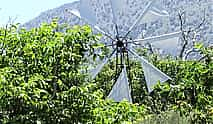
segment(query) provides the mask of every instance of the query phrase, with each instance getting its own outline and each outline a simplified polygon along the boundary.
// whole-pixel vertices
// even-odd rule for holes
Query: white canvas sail
[[[179,41],[180,37],[174,37],[172,38],[167,39],[163,40],[160,40],[156,42],[152,43],[152,46],[155,48],[157,48],[163,51],[163,53],[161,54],[167,55],[178,56],[178,54],[180,50],[178,46],[180,46],[180,45]]]
[[[161,19],[165,19],[169,17],[169,14],[163,6],[161,1],[160,0],[156,0],[153,5],[150,9],[145,15],[142,21],[142,23],[148,23]]]
[[[93,80],[100,72],[104,66],[104,64],[105,66],[107,62],[112,59],[115,55],[115,49],[110,56],[106,58],[104,58],[104,59],[101,63],[101,64],[96,67],[98,68],[94,68],[96,69],[91,70],[90,75],[91,73],[91,79]]]
[[[149,93],[150,91],[151,93],[154,87],[157,83],[158,81],[163,82],[168,81],[166,80],[170,79],[169,77],[159,70],[158,71],[155,67],[154,69],[153,66],[149,66],[151,65],[143,61],[141,61],[143,69],[146,82]]]
[[[87,23],[88,23],[95,29],[99,32],[106,36],[108,38],[112,40],[113,40],[113,39],[110,34],[105,32],[103,29],[98,26],[97,26],[95,21],[92,21],[92,19],[85,17],[84,18],[84,13],[82,16],[82,14],[79,10],[73,9],[71,10],[67,10],[68,12],[74,15],[80,19],[81,19]]]
[[[137,42],[143,45],[145,43],[152,43],[161,41],[166,40],[168,40],[174,38],[180,38],[181,37],[181,33],[183,32],[179,31],[177,32],[170,33],[168,34],[164,34],[156,36],[149,37],[141,39],[137,39],[133,40],[133,42]]]
[[[132,101],[129,85],[127,75],[126,69],[125,66],[121,73],[119,77],[113,87],[109,95],[108,96],[109,99],[113,99],[114,101],[119,102],[125,99],[129,101],[131,104],[132,102]]]
[[[148,90],[148,92],[152,92],[153,90],[154,85],[155,85],[159,82],[157,81],[163,82],[168,81],[166,80],[172,79],[164,73],[162,72],[153,65],[146,60],[144,58],[140,56],[132,50],[129,50],[132,54],[136,56],[141,62],[143,69],[146,82]]]
[[[151,5],[152,6],[145,7],[143,12],[141,13],[144,14],[144,19],[142,19],[143,22],[152,21],[154,20],[152,20],[153,18],[164,17],[169,16],[168,12],[162,7],[161,3],[155,0],[154,0]],[[130,3],[130,1],[128,0],[110,0],[112,9],[112,11],[113,15],[116,23],[119,18],[121,14],[122,15],[126,14],[131,10],[127,10],[128,3]]]
[[[148,12],[149,12],[152,7],[153,7],[154,3],[156,0],[150,0],[150,1],[139,15],[132,25],[129,27],[125,35],[125,37],[138,25],[142,20],[143,22],[143,19]]]
[[[142,23],[149,23],[157,20],[160,19],[168,18],[169,16],[168,12],[166,10],[162,9],[161,10],[158,8],[154,6],[153,6],[150,11],[147,12],[144,17],[142,21]]]
[[[133,42],[137,42],[143,45],[147,43],[151,43],[154,48],[156,48],[164,50],[164,54],[167,54],[175,56],[179,53],[178,52],[179,48],[176,46],[179,46],[179,40],[181,37],[181,33],[183,32],[179,31],[178,32],[168,33],[170,34],[165,34],[157,36],[149,37],[143,39],[139,39],[133,40]]]

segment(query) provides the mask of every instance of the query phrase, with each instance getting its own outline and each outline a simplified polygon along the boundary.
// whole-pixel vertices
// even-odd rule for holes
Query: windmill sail
[[[142,44],[149,42],[148,43],[160,42],[158,41],[169,40],[175,38],[180,38],[181,34],[181,31],[177,31],[179,32],[168,33],[170,34],[165,34],[157,36],[149,37],[142,39],[136,39],[132,41],[134,42],[138,42]]]
[[[119,102],[125,99],[129,101],[131,104],[132,102],[132,100],[130,90],[127,76],[126,67],[124,67],[120,75],[112,89],[108,97],[109,99],[113,99],[114,101]]]
[[[137,26],[140,21],[143,20],[145,15],[148,15],[145,17],[151,16],[146,14],[151,10],[151,9],[154,4],[154,1],[156,0],[152,0],[148,2],[135,1],[125,0],[110,0],[112,10],[113,18],[113,22],[118,25],[119,25],[119,29],[120,33],[126,36],[127,36],[132,29]],[[145,7],[145,9],[141,12],[140,10],[140,14],[136,9],[133,9],[135,5],[135,7],[143,6],[144,5]],[[130,15],[134,17],[128,19],[125,17],[129,17]],[[144,3],[148,3],[148,5],[146,5],[146,7]],[[142,5],[140,4],[142,3],[144,4]],[[139,15],[138,17],[136,16]]]
[[[150,9],[145,15],[142,21],[142,23],[149,23],[160,19],[164,19],[167,18],[168,20],[169,14],[163,7],[162,2],[159,1],[161,0],[156,0],[152,7]]]
[[[153,66],[149,66],[151,65],[141,60],[142,65],[145,77],[146,83],[147,83],[147,87],[149,92],[152,92],[153,88],[156,84],[158,81],[163,82],[168,81],[166,80],[170,79],[169,77],[159,70],[158,71],[155,67],[154,69]]]
[[[91,75],[92,75],[91,79],[93,80],[102,69],[107,62],[112,59],[115,55],[115,50],[114,50],[109,57],[104,59],[102,63],[101,61],[101,64],[97,66],[97,68],[91,71]]]
[[[152,12],[153,13],[158,16],[169,16],[169,14],[165,9],[163,6],[161,1],[159,0],[157,0],[154,4],[151,10]]]
[[[182,31],[177,31],[179,32],[168,33],[170,34],[165,34],[157,36],[150,37],[142,39],[137,39],[132,41],[134,42],[138,42],[143,45],[146,43],[151,43],[154,48],[156,48],[163,49],[165,54],[169,54],[174,56],[178,53],[178,49],[179,50],[177,46],[179,46],[179,40],[181,36]]]
[[[160,18],[161,17],[168,17],[169,15],[167,11],[163,8],[160,6],[162,6],[160,2],[155,0],[151,0],[153,1],[150,1],[143,11],[141,12],[140,17],[138,17],[136,21],[130,29],[131,31],[134,26],[136,26],[142,19],[143,21],[143,23],[151,21],[153,21]],[[131,9],[130,11],[128,8],[131,1],[127,0],[110,0],[112,11],[114,23],[118,24],[119,20],[122,20],[119,18],[121,18],[125,15],[131,14],[129,12],[133,10]]]
[[[162,8],[160,8],[157,6],[153,6],[150,11],[147,12],[144,17],[142,22],[145,23],[149,23],[153,21],[155,21],[159,19],[168,17],[169,15],[167,11]]]
[[[138,55],[138,54],[131,50],[129,50],[130,52],[138,58],[139,58],[142,64],[143,69],[145,77],[146,83],[147,84],[148,92],[152,92],[154,85],[157,84],[158,81],[163,82],[168,81],[166,80],[172,79],[164,73],[162,72],[153,65],[146,60],[142,57]]]
[[[132,29],[136,27],[144,17],[146,14],[150,9],[153,5],[155,1],[156,0],[151,0],[148,4],[140,15],[132,25],[133,26],[129,27],[129,30],[128,28],[127,32],[124,37],[127,37],[132,30]]]
[[[177,56],[180,50],[180,48],[178,46],[180,45],[179,40],[180,37],[175,37],[167,39],[163,40],[160,40],[156,42],[152,43],[152,45],[155,49],[156,48],[163,50],[163,54],[171,55],[173,56]]]
[[[162,8],[158,7],[159,6],[154,6],[153,8],[152,6],[151,13],[152,13],[157,16],[169,16],[168,12]]]
[[[66,10],[69,12],[79,18],[90,24],[91,26],[99,32],[106,36],[107,37],[112,40],[115,40],[110,36],[111,35],[107,33],[94,23],[94,21],[92,21],[86,17],[82,16],[80,12],[79,11],[79,10],[74,9],[72,10]]]

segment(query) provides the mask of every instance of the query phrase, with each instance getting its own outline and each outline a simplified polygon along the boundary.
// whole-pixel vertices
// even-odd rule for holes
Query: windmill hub
[[[122,48],[124,48],[125,47],[126,39],[122,37],[116,37],[116,43],[117,47]]]
[[[120,47],[124,47],[124,45],[123,41],[119,40],[117,42],[117,46]]]

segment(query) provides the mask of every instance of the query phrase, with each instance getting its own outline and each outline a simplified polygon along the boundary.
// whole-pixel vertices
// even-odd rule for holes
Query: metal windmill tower
[[[101,20],[98,20],[97,16],[91,2],[93,0],[80,0],[80,6],[79,10],[68,10],[69,12],[88,23],[95,29],[101,33],[108,38],[111,42],[110,44],[106,44],[106,46],[111,48],[112,52],[109,57],[106,57],[101,64],[97,66],[97,67],[92,73],[92,79],[96,77],[96,76],[101,70],[107,62],[111,59],[115,57],[116,59],[116,76],[117,74],[116,81],[108,97],[109,98],[113,99],[118,102],[125,98],[130,102],[132,102],[131,93],[131,89],[129,85],[127,72],[126,68],[129,62],[129,55],[134,55],[139,61],[140,59],[143,69],[148,90],[149,93],[153,90],[153,86],[159,81],[164,82],[172,78],[162,72],[153,65],[147,61],[144,57],[138,55],[132,46],[136,43],[142,44],[146,43],[150,43],[166,41],[166,42],[177,39],[181,35],[181,31],[177,32],[150,37],[139,39],[135,39],[132,37],[130,35],[135,28],[137,27],[140,22],[146,21],[151,17],[165,18],[169,14],[167,12],[160,8],[155,4],[157,0],[152,0],[148,1],[145,7],[139,13],[136,18],[130,26],[128,24],[123,33],[121,29],[124,25],[121,18],[123,17],[131,19],[131,17],[124,16],[124,14],[127,10],[126,9],[131,1],[129,0],[108,0],[109,5],[110,4],[112,12],[112,19],[111,23],[112,27],[109,27],[108,32],[109,30],[113,33],[109,33],[99,26]],[[101,5],[103,2],[103,0],[97,0],[96,2]],[[118,71],[121,70],[121,72]]]

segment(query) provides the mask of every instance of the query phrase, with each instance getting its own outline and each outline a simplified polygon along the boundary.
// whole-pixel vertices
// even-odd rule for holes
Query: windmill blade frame
[[[126,49],[135,56],[142,61],[142,63],[144,71],[146,82],[149,94],[151,91],[152,93],[153,87],[156,83],[157,85],[157,81],[164,82],[168,80],[172,80],[172,78],[171,78],[167,75],[161,71],[153,65],[150,63],[145,59],[141,56],[139,56],[136,52],[132,51],[134,50]],[[155,73],[156,74],[151,76],[153,77],[150,77],[151,72],[148,72],[147,73],[147,68],[149,71],[152,70],[152,73],[153,74],[154,74],[153,72],[155,72]],[[152,78],[152,82],[151,80]]]
[[[162,40],[166,40],[172,38],[180,36],[178,37],[180,37],[182,33],[181,31],[177,31],[179,32],[168,33],[170,34],[165,34],[157,36],[149,37],[142,39],[136,39],[131,42],[138,43],[136,42],[144,43],[148,42],[151,43]]]
[[[102,64],[98,65],[94,72],[92,72],[92,75],[91,80],[92,80],[99,74],[102,69],[103,69],[104,65],[106,65],[106,63],[110,60],[115,57],[115,54],[116,50],[114,50],[110,55],[110,56],[105,59],[104,57],[104,60],[100,63]]]
[[[116,25],[117,24],[117,20],[116,18],[117,16],[115,15],[119,13],[116,13],[116,8],[117,10],[117,11],[122,9],[124,5],[123,4],[124,0],[109,0],[112,8],[113,21]],[[121,1],[122,1],[122,2],[121,3]]]
[[[99,32],[107,37],[113,41],[114,41],[114,38],[111,37],[111,34],[107,33],[102,29],[98,26],[94,24],[90,23],[91,22],[86,19],[87,18],[82,17],[79,11],[75,9],[69,10],[67,9],[66,11],[74,15],[80,19],[88,23],[95,29]]]
[[[169,16],[169,13],[166,11],[161,12],[163,11],[159,9],[160,8],[154,7],[151,9],[151,13],[152,13],[159,16]]]
[[[127,73],[126,68],[126,67],[125,65],[117,80],[109,94],[107,98],[109,98],[115,100],[117,102],[119,102],[123,100],[123,99],[127,99],[131,104],[132,102],[131,91],[129,85]]]
[[[127,32],[124,36],[125,39],[129,34],[130,32],[131,34],[132,29],[136,27],[134,26],[137,26],[140,21],[142,20],[145,15],[153,5],[155,1],[156,0],[151,0],[149,3],[142,12],[140,16],[138,18],[127,31]]]
[[[123,3],[118,3],[118,0],[109,0],[110,2],[110,4],[112,8],[112,14],[114,26],[116,33],[116,37],[119,37],[119,33],[118,29],[119,31],[117,23],[117,19],[116,16],[117,18],[116,14],[116,10],[114,9],[115,7],[119,7],[120,9],[121,6],[125,6],[121,4]],[[119,8],[117,8],[117,9],[118,9]]]
[[[116,20],[117,21],[115,17],[116,17],[116,14],[114,8],[114,4],[113,3],[117,0],[109,0],[110,2],[111,8],[112,6],[112,10],[113,22],[115,26],[117,24]]]

